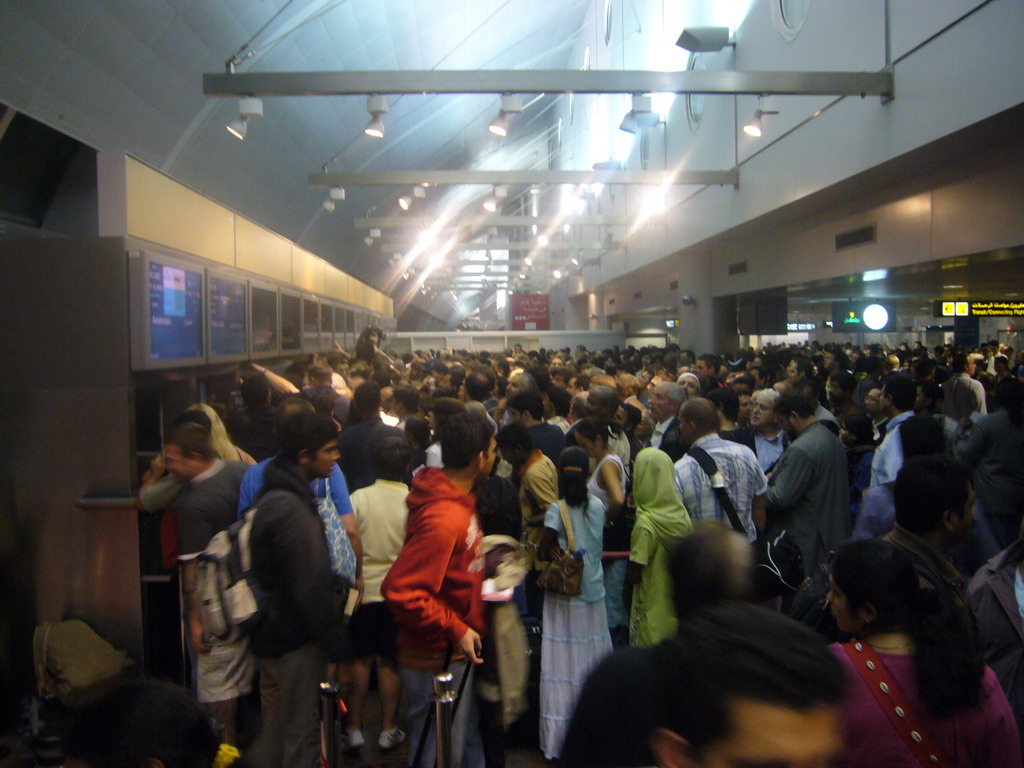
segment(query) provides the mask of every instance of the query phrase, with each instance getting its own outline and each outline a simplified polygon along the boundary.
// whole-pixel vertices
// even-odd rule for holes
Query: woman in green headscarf
[[[636,456],[633,473],[633,495],[636,511],[636,519],[632,534],[627,577],[633,586],[630,620],[630,643],[635,646],[651,646],[676,634],[677,622],[672,601],[672,585],[668,567],[674,545],[693,529],[691,520],[674,487],[674,466],[669,456],[658,448],[645,448]]]

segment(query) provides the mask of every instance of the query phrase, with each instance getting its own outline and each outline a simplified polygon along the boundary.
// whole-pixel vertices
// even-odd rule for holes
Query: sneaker
[[[378,740],[378,745],[381,751],[388,751],[403,743],[406,738],[406,733],[397,727],[393,730],[382,730]]]
[[[361,748],[365,744],[365,740],[361,731],[362,730],[348,730],[345,741],[345,750],[353,750]]]

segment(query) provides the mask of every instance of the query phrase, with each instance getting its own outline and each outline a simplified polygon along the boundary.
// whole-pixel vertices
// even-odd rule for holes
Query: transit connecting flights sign
[[[959,300],[938,300],[934,302],[934,317],[1024,317],[1024,301],[994,300],[979,301],[957,299]]]

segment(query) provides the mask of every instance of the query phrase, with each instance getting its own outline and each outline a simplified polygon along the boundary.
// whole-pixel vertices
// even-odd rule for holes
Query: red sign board
[[[511,330],[550,330],[550,313],[549,294],[510,294]]]

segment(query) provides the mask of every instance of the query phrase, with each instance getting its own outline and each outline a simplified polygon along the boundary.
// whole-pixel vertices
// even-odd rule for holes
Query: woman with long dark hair
[[[969,630],[936,589],[920,587],[918,574],[908,554],[888,541],[876,539],[851,543],[840,549],[834,562],[828,599],[840,630],[856,638],[850,643],[831,646],[847,671],[848,689],[843,710],[848,751],[842,765],[852,768],[917,768],[922,765],[941,765],[962,768],[1005,768],[1022,765],[1015,718],[992,670],[986,667],[975,649]]]
[[[548,759],[553,760],[559,757],[566,730],[580,692],[589,673],[612,649],[604,603],[605,591],[601,564],[603,530],[606,519],[606,508],[600,499],[589,491],[587,475],[589,466],[588,454],[578,448],[567,448],[559,458],[560,502],[551,506],[546,512],[540,548],[540,559],[547,560],[555,547],[563,551],[569,546],[561,508],[564,504],[572,528],[575,546],[583,561],[582,594],[572,597],[548,592],[544,595],[540,693],[540,747]]]

